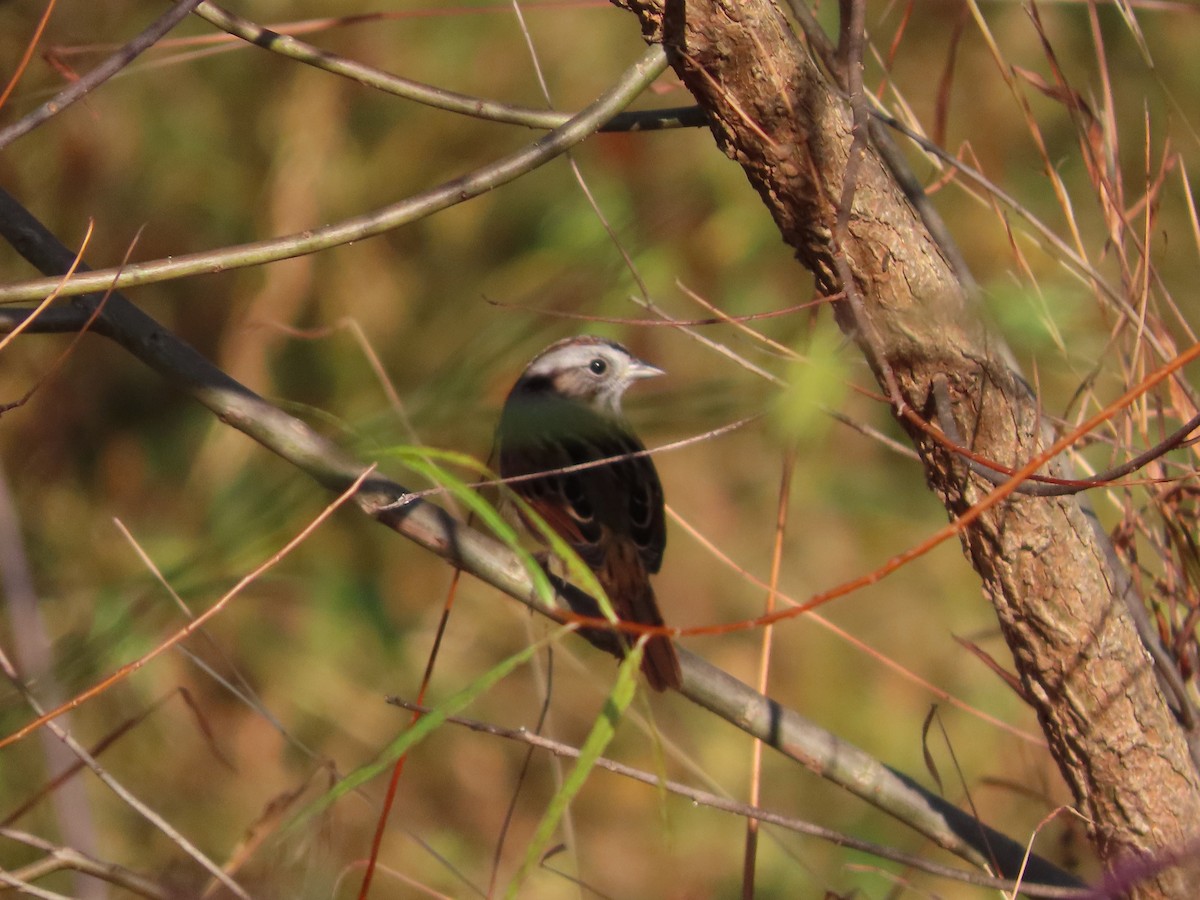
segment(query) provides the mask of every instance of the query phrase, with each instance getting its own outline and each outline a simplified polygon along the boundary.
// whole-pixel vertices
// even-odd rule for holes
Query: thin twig
[[[764,608],[767,613],[773,612],[777,603],[792,480],[798,452],[797,443],[791,442],[784,454],[777,504],[775,533],[772,549],[770,578]],[[748,817],[746,825],[742,886],[743,900],[752,900],[755,896],[755,881],[758,839],[758,821]],[[762,632],[757,688],[760,693],[767,694],[770,682],[770,670],[775,628],[768,626]],[[749,798],[751,806],[758,807],[761,800],[763,743],[755,740],[752,748]]]
[[[568,121],[571,114],[550,110],[539,110],[460,93],[391,74],[366,64],[343,57],[239,16],[207,0],[196,8],[196,14],[221,30],[258,47],[284,57],[352,80],[369,87],[434,108],[489,121],[538,129],[555,129]],[[697,106],[653,110],[617,112],[597,130],[609,132],[627,132],[704,126],[708,118]]]
[[[865,40],[865,0],[840,0],[842,21],[838,50],[838,58],[845,76],[853,120],[852,137],[842,178],[841,194],[836,207],[837,215],[833,233],[833,261],[847,302],[853,313],[854,327],[858,333],[861,345],[876,369],[896,415],[902,415],[910,407],[901,390],[893,369],[873,324],[873,319],[866,314],[865,305],[852,270],[846,248],[850,242],[849,225],[853,208],[859,172],[869,146],[869,108],[862,81],[863,55]]]
[[[123,46],[97,67],[61,91],[53,98],[12,124],[0,130],[0,149],[34,129],[80,99],[117,73],[139,55],[155,43],[181,21],[199,4],[202,0],[176,0],[175,4],[141,33]]]
[[[211,860],[162,816],[137,797],[99,764],[94,757],[54,720],[56,713],[42,714],[41,704],[27,691],[18,673],[2,649],[0,649],[0,670],[24,696],[26,703],[40,715],[39,722],[44,722],[49,731],[95,774],[97,778],[126,804],[149,822],[237,897],[249,900],[249,895],[219,866]],[[0,743],[11,743],[11,738]]]
[[[92,687],[81,692],[69,701],[39,716],[33,721],[0,739],[0,748],[16,743],[36,729],[104,692],[117,682],[136,672],[158,656],[185,640],[221,611],[250,584],[257,580],[301,543],[338,508],[355,494],[373,470],[373,465],[362,472],[357,479],[290,541],[243,577],[208,609],[199,615],[189,620],[188,624],[133,661],[122,666],[114,673]]]
[[[594,762],[595,767],[645,784],[657,787],[706,807],[759,821],[908,866],[932,874],[969,884],[1003,890],[1011,890],[1015,882],[990,877],[946,866],[881,845],[753,805],[742,803],[671,780],[664,781],[655,775],[605,757],[598,757]],[[580,757],[578,748],[533,733],[525,729],[513,730],[489,723],[457,716],[448,716],[446,721],[474,731],[507,739],[557,755],[572,759]],[[1093,896],[1083,889],[1024,883],[1021,890],[1030,896],[1052,898],[1084,898]],[[387,702],[402,709],[427,712],[425,708],[398,697],[388,697]]]
[[[1066,479],[1034,474],[1014,492],[1025,495],[1045,497],[1070,495],[1097,488],[1111,486],[1119,479],[1145,466],[1186,443],[1191,435],[1200,427],[1200,413],[1186,422],[1165,439],[1121,464],[1087,479]],[[913,413],[907,419],[932,437],[943,447],[964,460],[972,472],[997,486],[1004,484],[1013,476],[1012,468],[979,456],[968,450],[955,422],[946,379],[942,376],[936,376],[931,384],[941,435]]]

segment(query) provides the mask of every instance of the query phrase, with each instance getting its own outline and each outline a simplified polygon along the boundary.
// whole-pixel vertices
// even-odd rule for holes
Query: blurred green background
[[[500,402],[524,362],[551,340],[583,330],[617,337],[670,374],[628,398],[629,413],[650,447],[765,411],[764,421],[657,458],[670,507],[751,574],[768,575],[784,451],[798,443],[780,587],[799,600],[878,567],[946,522],[916,463],[826,416],[823,406],[898,438],[886,408],[850,387],[875,388],[867,369],[822,310],[750,323],[803,357],[792,363],[726,325],[701,331],[793,385],[786,393],[674,329],[625,323],[651,317],[630,299],[640,288],[562,158],[523,179],[389,235],[299,260],[132,290],[132,299],[236,378],[418,488],[388,450],[415,441],[486,458]],[[0,182],[72,247],[94,220],[90,265],[159,258],[289,233],[374,209],[482,165],[535,139],[535,133],[420,107],[237,43],[197,44],[212,28],[190,20],[110,83],[3,152]],[[172,651],[71,714],[72,733],[90,746],[165,697],[170,698],[102,754],[103,765],[218,861],[225,861],[276,797],[368,762],[408,721],[384,695],[415,696],[451,578],[446,565],[347,508],[232,603],[188,648],[261,705],[251,706],[184,655]],[[39,682],[68,697],[157,645],[185,618],[115,525],[122,522],[193,613],[203,610],[310,521],[330,498],[283,462],[220,423],[103,338],[88,338],[0,426],[0,462],[16,503],[55,665]],[[597,135],[571,154],[653,300],[679,319],[706,317],[683,287],[735,316],[778,310],[811,300],[812,279],[792,258],[748,183],[703,130]],[[1106,278],[1132,287],[1140,273],[1123,275],[1094,195],[1070,112],[1019,76],[1016,100],[975,24],[967,21],[950,83],[939,86],[963,6],[941,2],[906,8],[872,2],[867,24],[891,77],[872,59],[866,85],[932,131],[940,95],[946,102],[946,148],[965,157],[1075,247],[1021,108],[1025,101],[1074,204],[1079,247]],[[1110,341],[1118,319],[1005,209],[1005,217],[912,154],[984,291],[987,317],[1012,346],[1051,414],[1077,414],[1083,380],[1109,399],[1119,393],[1131,344]],[[1182,158],[1157,195],[1148,248],[1164,291],[1180,290],[1183,319],[1194,318],[1195,242],[1180,174],[1196,156],[1193,11],[1173,7],[1138,13],[1155,68],[1142,59],[1129,26],[1108,6],[1095,12],[1112,78],[1112,129],[1132,211],[1167,144]],[[418,885],[458,897],[486,889],[524,749],[447,725],[412,754],[384,842],[376,896],[415,896]],[[609,897],[737,897],[744,825],[738,820],[597,772],[572,809],[569,855],[549,860]],[[1040,736],[1032,713],[953,636],[968,637],[1009,665],[991,610],[957,547],[947,545],[820,612],[885,657],[1025,734]],[[445,7],[404,2],[381,16],[304,35],[322,47],[421,81],[514,103],[544,106],[518,19],[504,2]],[[771,695],[929,786],[921,728],[934,694],[804,618],[776,629]],[[1044,748],[943,703],[930,749],[950,800],[970,799],[989,823],[1024,842],[1067,794]],[[644,50],[634,18],[601,2],[525,5],[530,38],[558,109],[575,110],[595,98]],[[262,895],[353,896],[385,785],[373,782],[238,873]],[[652,770],[656,732],[671,776],[745,799],[752,744],[740,733],[674,697],[652,697],[653,725],[624,721],[609,755]],[[825,889],[878,897],[928,889],[967,892],[813,840],[771,830],[761,845],[759,897],[819,896]],[[60,2],[41,43],[58,65],[36,57],[0,117],[11,123],[141,28],[160,5]],[[442,699],[544,633],[544,625],[495,590],[463,580],[429,697]],[[710,626],[757,615],[765,596],[674,524],[656,592],[672,625]],[[763,805],[912,852],[939,854],[907,829],[768,752],[763,778]],[[175,847],[89,776],[84,778],[102,856],[194,892],[204,877]],[[578,746],[598,712],[615,670],[611,660],[573,641],[556,647],[548,735]],[[1101,113],[1105,87],[1085,6],[1042,4],[1046,34],[1070,83]],[[499,866],[500,885],[511,875],[558,779],[556,762],[538,754],[520,791]],[[1015,3],[980,6],[1007,65],[1053,78],[1028,14]],[[470,709],[470,716],[514,728],[535,724],[546,660],[506,680]],[[31,335],[13,342],[0,359],[0,402],[12,401],[54,368],[69,339]],[[46,776],[40,744],[29,739],[0,751],[0,816],[23,802]],[[685,644],[744,680],[756,677],[760,632],[689,638]],[[237,12],[266,24],[379,11],[367,5],[327,2],[242,4]],[[30,2],[0,4],[0,58],[10,76],[44,7]],[[1063,815],[1039,833],[1037,852],[1095,873],[1081,827]],[[17,692],[0,687],[0,733],[10,733],[31,718]],[[542,870],[528,886],[529,897],[579,896],[567,877]],[[639,106],[684,105],[689,97],[668,74]],[[57,840],[52,811],[44,801],[14,825]],[[0,263],[7,283],[35,275],[6,245]],[[37,855],[0,841],[0,866],[14,869]],[[368,341],[403,406],[395,407],[356,334]],[[21,638],[0,615],[3,647]],[[44,884],[71,893],[65,874]]]

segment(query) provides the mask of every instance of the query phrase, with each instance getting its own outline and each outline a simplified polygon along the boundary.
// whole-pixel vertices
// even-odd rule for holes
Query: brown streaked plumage
[[[541,477],[513,483],[512,488],[561,536],[596,574],[621,620],[650,625],[664,624],[648,577],[660,568],[666,541],[662,489],[653,461],[648,456],[628,457],[645,449],[621,415],[621,397],[634,381],[663,374],[661,370],[638,359],[617,343],[586,335],[559,341],[534,358],[517,381],[506,400],[498,430],[499,468],[502,478],[548,473]],[[681,681],[679,662],[669,637],[655,635],[646,642],[642,669],[653,689],[679,688]],[[555,474],[555,470],[610,457],[625,457],[605,465],[570,473]]]

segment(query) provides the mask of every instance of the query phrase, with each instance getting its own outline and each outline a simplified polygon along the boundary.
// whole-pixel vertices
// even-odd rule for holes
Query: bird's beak
[[[664,375],[667,373],[662,369],[643,361],[635,359],[628,370],[628,376],[630,380],[635,381]]]

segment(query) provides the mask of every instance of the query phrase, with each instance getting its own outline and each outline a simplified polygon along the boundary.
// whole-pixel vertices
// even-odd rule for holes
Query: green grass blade
[[[534,868],[538,866],[567,808],[582,788],[595,765],[611,741],[619,723],[636,694],[637,681],[644,641],[639,641],[628,653],[619,667],[614,686],[581,749],[577,761],[560,789],[551,800],[528,846],[522,865],[504,892],[507,899],[516,897],[522,885]]]
[[[537,569],[529,569],[540,598],[553,597],[554,593],[541,568],[523,548],[515,529],[479,492],[476,486],[454,475],[438,462],[461,467],[489,480],[495,477],[493,473],[471,456],[458,452],[420,446],[401,446],[388,451],[406,466],[449,492],[473,512],[501,540],[521,555],[527,566],[532,565]],[[614,624],[617,619],[606,593],[591,570],[571,547],[520,497],[505,488],[512,500],[520,506],[522,513],[534,526],[553,554],[564,562],[568,579],[596,599],[604,616]],[[548,594],[542,594],[544,581]]]
[[[447,718],[460,712],[519,666],[525,664],[541,648],[569,633],[571,628],[558,629],[502,662],[425,714],[384,748],[375,760],[349,773],[327,792],[297,812],[282,829],[284,833],[299,826],[326,809],[348,792],[388,771],[398,759],[444,723]]]
[[[467,508],[500,540],[517,553],[530,576],[539,599],[549,607],[555,607],[555,591],[541,566],[523,546],[516,530],[486,498],[482,496],[475,485],[453,474],[450,470],[434,461],[438,458],[457,465],[469,467],[486,476],[490,473],[475,460],[464,454],[421,447],[399,447],[390,452],[408,468],[447,491]]]

